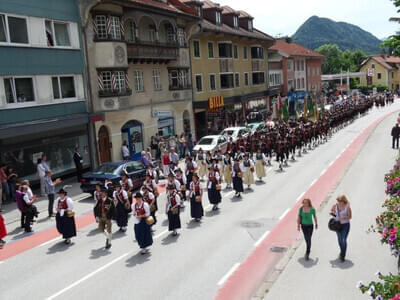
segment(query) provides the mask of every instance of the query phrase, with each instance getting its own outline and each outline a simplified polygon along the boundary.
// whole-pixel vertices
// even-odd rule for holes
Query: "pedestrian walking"
[[[94,208],[94,212],[98,226],[99,231],[106,236],[106,242],[105,249],[111,248],[112,232],[112,219],[115,213],[115,207],[114,203],[112,199],[108,197],[108,191],[104,188],[102,188],[99,193],[99,198],[96,199],[97,201]]]
[[[122,144],[121,149],[123,160],[130,160],[130,153],[128,145],[128,143],[125,139]]]
[[[24,203],[22,189],[23,186],[18,184],[17,187],[17,189],[15,195],[15,200],[17,204],[17,207],[21,214],[20,223],[21,224],[20,226],[23,230],[25,227],[25,218],[24,207]]]
[[[311,240],[315,222],[315,228],[317,231],[318,225],[315,208],[313,207],[310,199],[307,198],[302,200],[302,205],[299,210],[297,220],[297,227],[299,231],[302,230],[306,243],[306,247],[305,260],[309,260],[309,258],[311,247]]]
[[[65,244],[71,244],[71,238],[76,236],[76,228],[73,207],[73,203],[72,199],[67,196],[67,192],[62,188],[58,193],[59,197],[56,199],[55,206],[57,210],[56,219],[56,227],[59,233],[63,236]]]
[[[259,147],[256,154],[254,152],[253,159],[256,163],[255,162],[255,167],[256,175],[260,182],[266,175],[266,173],[265,168],[267,159],[262,151],[260,150],[263,150]]]
[[[168,217],[168,218],[169,225],[167,230],[172,231],[173,236],[174,236],[178,235],[177,230],[181,228],[180,213],[180,208],[181,200],[175,189],[175,186],[171,184],[170,183],[167,187],[167,194],[166,211],[165,211]]]
[[[60,183],[61,183],[61,179],[57,178],[54,182],[51,177],[52,173],[49,169],[47,172],[46,170],[45,185],[45,191],[47,195],[48,199],[48,217],[50,218],[55,216],[54,212],[53,212],[55,196],[55,186]]]
[[[241,164],[239,162],[239,158],[237,155],[234,160],[232,175],[233,184],[233,188],[235,191],[235,195],[236,197],[240,197],[242,192],[244,191],[243,184],[242,175],[243,177],[243,168]]]
[[[24,204],[23,212],[25,217],[24,220],[24,224],[25,232],[30,233],[28,232],[32,232],[32,230],[31,226],[33,222],[34,218],[38,216],[38,212],[36,207],[34,203],[37,199],[36,195],[29,193],[30,188],[26,185],[22,187],[23,199],[23,206]]]
[[[337,221],[341,222],[340,230],[337,231],[338,242],[340,249],[340,253],[339,257],[342,262],[346,261],[345,260],[347,248],[347,238],[349,233],[350,227],[350,221],[352,217],[352,212],[350,207],[350,203],[345,195],[337,196],[337,203],[331,207],[331,215],[335,217]]]
[[[73,159],[75,164],[77,175],[77,181],[80,182],[82,178],[83,168],[83,158],[79,151],[79,147],[75,147],[75,152],[73,156]]]
[[[170,163],[169,154],[167,150],[164,150],[164,153],[162,157],[162,165],[164,178],[167,177],[170,171],[169,167]]]
[[[230,189],[231,188],[232,180],[232,161],[231,156],[229,152],[227,152],[223,157],[223,177],[226,184],[226,189]]]
[[[115,190],[113,196],[116,213],[116,219],[118,227],[121,232],[126,232],[127,228],[128,220],[128,212],[130,209],[130,203],[128,198],[128,194],[123,188],[122,190],[121,184],[116,184],[115,186],[114,184]]]
[[[205,154],[204,154],[202,149],[200,148],[196,156],[196,161],[198,168],[198,174],[200,179],[203,180],[203,178],[207,173],[207,167],[205,159]]]
[[[192,178],[192,182],[190,184],[190,193],[189,193],[191,208],[191,216],[196,222],[200,221],[204,214],[204,210],[202,204],[203,190],[201,189],[199,177],[197,174],[194,174]]]
[[[12,168],[8,166],[6,169],[7,180],[9,188],[10,198],[11,201],[15,201],[15,196],[17,181],[18,175],[14,172],[13,168]]]
[[[221,201],[222,197],[221,196],[221,185],[219,172],[214,169],[216,168],[210,167],[209,169],[208,182],[207,180],[208,197],[211,205],[212,204],[213,205],[212,210],[218,210],[219,208],[218,206]]]
[[[0,249],[2,249],[6,243],[3,239],[6,235],[7,237],[7,232],[3,216],[0,213]]]
[[[400,128],[398,123],[396,123],[394,127],[393,127],[391,131],[392,141],[392,147],[393,149],[397,149],[399,148],[399,144]]]
[[[45,196],[45,182],[46,170],[43,164],[42,165],[42,160],[40,157],[37,162],[37,174],[39,178],[40,182],[40,196]]]
[[[150,223],[152,223],[150,215],[150,208],[149,204],[143,201],[143,195],[139,192],[135,194],[136,203],[132,205],[132,209],[134,213],[134,228],[135,238],[138,243],[141,250],[141,254],[145,254],[149,252],[148,248],[153,244],[153,240],[151,232]]]
[[[249,158],[249,154],[247,152],[244,156],[243,165],[243,184],[247,185],[249,190],[251,188],[251,184],[254,184],[254,162]]]

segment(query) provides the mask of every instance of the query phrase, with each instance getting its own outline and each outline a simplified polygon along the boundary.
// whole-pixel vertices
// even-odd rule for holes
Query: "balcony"
[[[135,63],[168,63],[172,60],[177,60],[179,56],[179,45],[176,43],[170,44],[172,43],[147,42],[137,42],[133,43],[127,43],[127,53],[129,61]]]
[[[117,89],[101,90],[99,90],[99,97],[113,97],[128,96],[132,94],[132,90],[128,88],[121,90]]]

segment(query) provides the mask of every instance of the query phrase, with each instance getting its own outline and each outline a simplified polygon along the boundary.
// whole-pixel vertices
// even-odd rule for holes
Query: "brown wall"
[[[307,69],[307,90],[312,91],[317,91],[317,92],[321,91],[321,75],[322,71],[321,68],[322,64],[322,60],[320,59],[307,59],[306,63]]]

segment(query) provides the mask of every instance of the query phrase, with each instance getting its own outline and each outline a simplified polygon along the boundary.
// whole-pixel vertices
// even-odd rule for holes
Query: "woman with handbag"
[[[340,249],[340,253],[339,257],[342,263],[343,261],[344,263],[347,249],[347,238],[349,233],[350,227],[350,221],[352,217],[352,213],[348,199],[345,195],[341,195],[337,197],[337,203],[331,207],[331,213],[335,218],[336,220],[340,222],[340,228],[337,229],[336,234],[337,232],[338,241]]]
[[[221,201],[222,197],[221,196],[221,188],[220,177],[219,172],[218,172],[212,167],[210,167],[209,169],[208,182],[207,180],[208,197],[210,202],[213,206],[212,210],[219,210],[218,205]]]
[[[143,199],[149,206],[150,210],[150,214],[154,221],[150,226],[152,227],[153,225],[157,223],[156,215],[155,214],[158,209],[156,198],[155,196],[149,188],[148,186],[144,186],[142,187],[143,195]]]
[[[56,216],[56,226],[59,233],[63,235],[65,245],[66,244],[70,244],[72,237],[76,236],[76,228],[73,209],[73,203],[72,199],[67,196],[67,192],[63,189],[60,189],[58,193],[59,197],[55,200],[55,205],[57,213]]]
[[[176,191],[174,185],[169,184],[167,187],[167,196],[166,209],[166,213],[168,217],[169,226],[168,230],[173,232],[173,236],[177,236],[177,229],[181,228],[181,223],[179,214],[180,212],[180,207],[181,201],[180,197]]]
[[[131,209],[131,205],[129,199],[128,193],[123,189],[122,188],[120,184],[116,184],[115,186],[114,184],[115,190],[113,193],[113,197],[114,203],[116,210],[116,221],[119,228],[119,231],[124,232],[126,232],[128,224],[128,213]]]
[[[309,260],[309,258],[311,247],[311,239],[313,232],[314,224],[315,222],[315,229],[317,229],[318,225],[315,208],[313,207],[310,199],[306,198],[302,200],[302,205],[299,210],[298,214],[297,223],[297,227],[298,231],[302,230],[306,243],[306,247],[305,260]]]
[[[150,216],[150,206],[145,201],[144,203],[142,194],[139,192],[135,194],[136,203],[132,204],[132,208],[134,215],[134,228],[135,238],[138,243],[141,250],[141,254],[145,254],[149,252],[148,248],[153,244],[153,240],[149,223],[148,219]]]
[[[197,174],[194,174],[192,178],[193,178],[192,182],[190,184],[190,195],[189,193],[190,198],[191,208],[191,217],[195,219],[196,223],[200,221],[204,214],[202,203],[203,190],[201,189],[199,177]]]
[[[237,155],[234,160],[233,169],[232,173],[233,187],[235,191],[235,195],[236,197],[240,197],[242,192],[244,191],[243,184],[242,176],[243,172],[243,169],[240,163],[239,162],[239,158]]]

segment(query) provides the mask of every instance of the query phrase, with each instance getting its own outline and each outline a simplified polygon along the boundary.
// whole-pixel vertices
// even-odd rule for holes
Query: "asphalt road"
[[[2,262],[0,266],[0,281],[3,287],[0,291],[0,299],[93,299],[111,298],[116,299],[212,299],[230,272],[249,255],[261,237],[273,227],[329,165],[362,130],[382,115],[400,108],[400,102],[389,107],[371,112],[335,134],[330,141],[309,152],[281,172],[276,171],[277,165],[269,171],[264,183],[253,186],[253,190],[244,194],[242,199],[233,198],[233,193],[225,191],[221,209],[217,212],[212,212],[205,202],[207,213],[200,224],[191,222],[189,207],[181,214],[182,228],[178,237],[171,237],[167,231],[166,217],[159,212],[159,219],[154,236],[155,241],[149,255],[141,256],[138,247],[134,241],[132,220],[127,234],[115,233],[110,251],[104,250],[105,236],[98,233],[94,224],[80,230],[72,245],[66,246],[58,240],[48,242]],[[390,130],[395,116],[388,121],[379,126],[379,135],[383,136],[381,144],[370,147],[361,170],[363,176],[372,172],[380,160],[384,160],[387,166],[392,165],[394,153],[385,158],[381,157],[383,147],[390,148]],[[84,200],[76,205],[78,214],[91,210],[91,200]],[[54,226],[53,221],[45,220],[34,227],[38,230]],[[358,185],[357,176],[347,177],[349,186]],[[371,189],[383,190],[381,173],[377,186],[371,183]],[[22,237],[17,229],[11,235]],[[330,240],[335,248],[335,242],[330,235]],[[161,202],[165,202],[165,196],[161,195]]]

